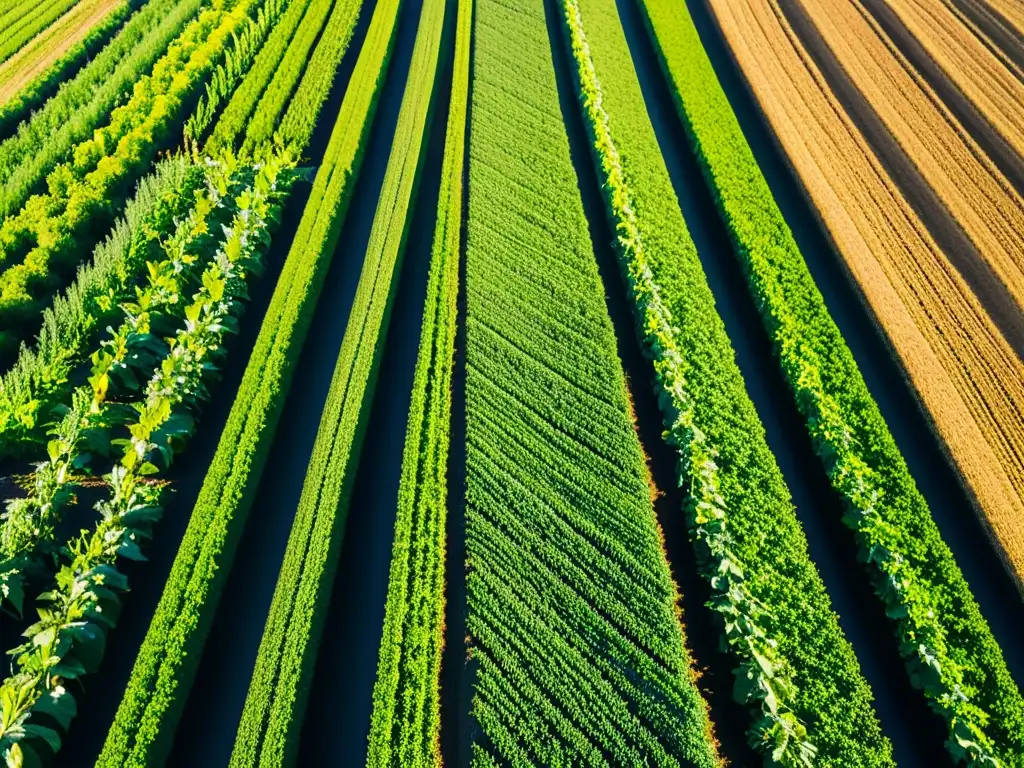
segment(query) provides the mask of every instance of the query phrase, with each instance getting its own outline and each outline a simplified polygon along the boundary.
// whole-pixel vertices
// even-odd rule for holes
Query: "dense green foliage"
[[[563,126],[542,1],[480,0],[476,6],[470,133],[468,241],[466,260],[466,564],[469,653],[475,670],[473,710],[480,736],[474,743],[476,764],[598,765],[717,765],[705,705],[696,689],[675,606],[676,592],[661,548],[642,451],[631,422],[626,389]]]
[[[453,359],[455,350],[467,126],[472,0],[458,0],[453,73],[436,221],[423,319],[404,448],[384,622],[373,699],[367,765],[438,766],[442,763],[439,744],[441,724],[440,675],[444,644],[445,582],[448,461],[451,423]]]
[[[150,0],[125,25],[109,44],[36,113],[19,127],[17,134],[0,144],[0,216],[10,215],[22,207],[31,194],[39,190],[46,176],[56,165],[69,157],[74,146],[90,137],[95,129],[106,123],[118,101],[140,77],[151,70],[155,61],[165,53],[170,42],[197,12],[202,0]]]
[[[202,228],[208,213],[221,204],[221,196],[230,195],[231,222],[221,230],[216,251],[196,282],[196,290],[184,306],[182,323],[166,345],[166,355],[157,356],[142,393],[132,404],[120,408],[121,419],[104,420],[103,428],[120,427],[127,437],[110,443],[115,453],[113,466],[104,477],[110,495],[95,505],[100,518],[93,529],[71,539],[62,551],[62,566],[51,589],[38,597],[39,620],[25,631],[27,642],[8,653],[15,659],[13,672],[0,687],[0,752],[9,768],[38,764],[39,756],[59,750],[61,737],[54,724],[65,730],[76,712],[74,697],[65,685],[96,669],[103,654],[106,636],[116,623],[120,610],[119,593],[127,589],[127,579],[115,568],[119,558],[144,559],[139,545],[151,537],[160,515],[161,485],[146,480],[165,471],[192,432],[195,412],[207,395],[206,387],[224,350],[223,337],[235,328],[248,277],[258,266],[281,200],[287,192],[293,160],[286,154],[266,157],[252,171],[249,184],[240,190],[232,183],[235,167],[232,157],[207,163],[208,196],[183,231],[186,240],[194,226]],[[78,467],[99,459],[76,440],[65,443],[58,438],[50,447],[51,462],[66,459],[65,468]],[[78,401],[68,414],[86,430],[96,429],[95,412]],[[56,474],[55,484],[68,483],[67,474]]]
[[[194,679],[202,649],[251,506],[284,403],[291,386],[294,365],[303,346],[328,267],[333,256],[375,112],[379,90],[390,58],[396,22],[395,7],[379,4],[372,19],[307,205],[287,258],[229,416],[160,601],[134,666],[125,694],[97,764],[103,768],[143,767],[160,761],[171,744],[183,702]]]
[[[0,276],[0,319],[34,317],[40,305],[93,243],[96,231],[103,231],[102,224],[112,219],[125,188],[147,169],[205,75],[213,68],[233,34],[261,0],[217,0],[184,29],[150,73],[135,82],[130,100],[112,112],[109,123],[75,147],[72,161],[57,166],[47,178],[48,193],[33,196],[19,213],[4,220],[0,228],[0,266],[7,267]]]
[[[184,131],[186,136],[193,141],[200,141],[216,116],[223,102],[235,93],[240,81],[249,71],[268,36],[277,24],[289,3],[284,0],[266,0],[255,17],[249,19],[243,29],[235,35],[222,63],[218,65],[210,77],[205,91],[185,125]]]
[[[233,766],[292,764],[330,598],[360,451],[373,400],[377,372],[385,341],[426,144],[425,133],[429,128],[445,14],[445,0],[424,1],[404,95],[359,280],[325,405],[255,666],[231,762]]]
[[[50,420],[54,406],[71,402],[67,386],[72,374],[86,360],[89,343],[95,333],[119,314],[121,304],[130,298],[139,275],[144,273],[146,263],[158,253],[160,239],[164,233],[173,230],[175,218],[186,215],[203,176],[183,154],[159,162],[153,173],[142,180],[134,197],[106,240],[96,248],[91,264],[81,266],[75,281],[44,312],[37,342],[32,346],[23,346],[14,365],[0,377],[0,456],[20,454],[34,455],[45,441],[43,428]]]
[[[4,35],[0,43],[0,63],[6,60],[52,23],[60,16],[74,6],[79,0],[49,0],[45,2],[34,2],[30,10],[26,13],[17,18],[0,20],[0,29],[4,29]]]
[[[855,531],[868,572],[891,620],[913,684],[923,690],[929,704],[949,725],[948,749],[955,759],[982,766],[993,754],[1005,765],[1024,766],[1024,699],[1007,670],[1002,654],[964,579],[929,512],[837,326],[832,319],[723,92],[684,4],[668,0],[642,0],[650,31],[705,178],[716,199],[783,370],[834,488],[848,504],[844,522]]]
[[[612,225],[618,234],[618,249],[648,356],[653,360],[668,440],[678,451],[680,482],[687,494],[687,518],[691,536],[713,592],[710,607],[723,617],[727,644],[739,659],[735,692],[739,702],[757,705],[750,743],[781,765],[810,765],[817,751],[824,762],[863,765],[891,764],[891,752],[871,707],[871,694],[829,605],[827,594],[811,563],[782,478],[764,439],[764,430],[748,398],[728,340],[685,223],[644,104],[614,0],[564,0],[588,127]],[[803,725],[811,723],[809,740]]]
[[[214,125],[206,146],[206,151],[217,151],[221,149],[237,149],[251,115],[274,75],[299,24],[303,19],[310,0],[290,0],[286,11],[274,28],[266,42],[262,47],[241,83],[234,91],[228,103]],[[199,133],[192,133],[194,137],[199,138]]]
[[[87,64],[110,40],[113,35],[120,30],[143,0],[127,0],[115,6],[103,19],[93,26],[83,38],[73,45],[58,59],[37,75],[19,91],[0,105],[0,137],[7,138],[19,123],[28,118],[31,112],[39,109],[64,83],[73,79],[81,68]]]

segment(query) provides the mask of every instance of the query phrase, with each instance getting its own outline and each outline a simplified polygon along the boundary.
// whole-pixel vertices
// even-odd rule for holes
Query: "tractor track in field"
[[[1018,356],[1024,359],[1024,316],[1010,292],[946,206],[907,153],[892,135],[880,117],[846,72],[798,0],[779,0],[779,4],[786,18],[848,116],[867,141],[889,175],[949,260],[955,266]]]
[[[794,236],[830,314],[840,330],[884,418],[916,484],[928,504],[933,517],[1003,651],[1008,666],[1019,686],[1024,677],[1024,647],[1015,639],[1014,628],[1024,623],[1024,606],[1012,575],[1007,571],[935,433],[900,364],[890,350],[870,309],[862,302],[841,257],[832,246],[754,98],[724,40],[707,0],[686,0],[695,26],[760,168]]]
[[[964,16],[971,21],[984,37],[983,41],[993,52],[1006,58],[1018,66],[1015,74],[1024,81],[1024,41],[1016,32],[1011,24],[996,10],[981,0],[949,0]]]
[[[295,382],[288,397],[240,546],[206,645],[198,673],[184,712],[168,766],[225,766],[230,756],[308,464],[362,268],[362,263],[397,121],[402,86],[408,71],[415,25],[408,22],[409,8],[403,8],[395,47],[351,203],[312,320],[309,333],[295,367]],[[311,157],[323,155],[349,79],[372,16],[372,8],[364,6],[323,114],[331,119],[318,122]],[[296,222],[302,217],[303,207],[294,207]],[[355,506],[349,520],[355,519]]]
[[[997,130],[989,120],[933,58],[922,44],[907,27],[886,0],[860,0],[864,7],[924,81],[930,86],[956,119],[960,122],[982,150],[987,155],[1020,195],[1024,196],[1024,160]]]

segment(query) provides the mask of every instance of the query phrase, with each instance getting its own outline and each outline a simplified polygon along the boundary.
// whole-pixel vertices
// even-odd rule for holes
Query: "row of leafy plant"
[[[199,659],[243,530],[292,379],[294,367],[306,337],[316,303],[337,244],[372,123],[380,87],[390,58],[396,22],[396,6],[383,3],[377,5],[310,195],[230,413],[156,611],[137,658],[124,696],[97,764],[101,767],[146,766],[162,761],[171,745],[184,702],[197,671]],[[305,148],[282,137],[299,154]]]
[[[466,573],[469,657],[473,676],[474,764],[561,765],[719,765],[705,704],[697,690],[676,607],[677,595],[661,545],[643,453],[632,422],[626,387],[564,127],[543,0],[480,0],[476,3],[473,45],[466,266],[465,563],[451,565],[452,573]]]
[[[146,273],[146,263],[158,257],[162,235],[173,230],[175,220],[188,214],[196,192],[203,182],[202,172],[183,155],[179,154],[161,161],[153,172],[142,180],[135,195],[105,241],[96,248],[91,262],[80,267],[75,280],[45,311],[36,344],[22,347],[16,361],[0,378],[0,456],[37,456],[46,442],[45,427],[52,421],[54,408],[69,401],[68,384],[79,379],[76,373],[88,358],[90,343],[98,332],[116,319],[121,311],[121,304],[132,299],[138,275]]]
[[[47,459],[36,465],[31,495],[8,501],[0,528],[0,606],[8,601],[20,615],[25,577],[47,575],[44,561],[53,557],[55,529],[71,499],[79,464],[97,451],[103,453],[108,423],[115,421],[124,401],[134,398],[153,367],[168,351],[162,339],[184,321],[188,295],[194,292],[216,249],[216,241],[234,213],[221,199],[233,199],[241,190],[224,185],[223,190],[206,178],[207,186],[194,198],[188,214],[177,220],[161,243],[161,252],[145,265],[146,276],[136,287],[133,296],[123,298],[93,351],[86,381],[74,388],[65,380],[59,384],[49,408],[62,404],[62,414],[48,432],[53,437],[46,445]],[[233,181],[232,187],[251,180],[242,178]]]
[[[153,480],[166,470],[193,430],[194,419],[223,350],[224,337],[234,329],[249,275],[259,267],[280,202],[290,185],[294,161],[288,153],[267,155],[249,174],[251,182],[236,190],[231,179],[239,170],[230,156],[206,164],[208,195],[180,231],[179,246],[203,228],[207,215],[230,193],[231,221],[210,242],[203,238],[191,244],[217,248],[192,286],[197,290],[184,301],[182,322],[164,347],[165,354],[151,355],[152,367],[142,392],[130,405],[108,410],[92,407],[104,388],[94,377],[92,393],[81,389],[50,447],[50,466],[41,467],[36,479],[50,478],[49,487],[37,487],[38,512],[44,513],[45,501],[57,501],[75,481],[70,474],[102,459],[90,451],[98,446],[110,445],[112,467],[104,476],[108,494],[95,505],[100,517],[94,527],[71,539],[58,553],[60,567],[51,589],[37,597],[39,620],[25,631],[26,643],[8,653],[14,658],[12,674],[0,685],[0,753],[8,766],[37,765],[47,754],[56,752],[77,709],[70,685],[96,668],[119,613],[119,593],[127,590],[127,581],[117,568],[119,558],[144,559],[140,546],[152,536],[161,512],[161,484]],[[125,317],[130,320],[137,308],[125,306]],[[178,258],[188,258],[188,251],[176,249]],[[101,430],[90,440],[82,433]],[[111,442],[109,434],[126,435]]]
[[[233,97],[242,78],[246,77],[271,31],[278,28],[278,23],[288,4],[285,0],[266,0],[254,18],[250,18],[242,30],[234,36],[231,47],[227,50],[223,62],[217,66],[207,82],[206,89],[186,123],[184,133],[192,142],[199,143],[217,115],[224,101]]]
[[[370,725],[367,765],[441,766],[440,741],[441,716],[440,677],[444,636],[448,462],[451,434],[453,377],[462,232],[472,10],[472,0],[458,0],[453,68],[437,213],[420,340],[408,418],[396,512],[395,533]]]
[[[106,122],[117,103],[139,78],[151,70],[155,61],[165,53],[170,42],[196,13],[203,0],[150,0],[136,12],[97,56],[61,87],[55,95],[18,127],[17,133],[0,144],[0,216],[8,216],[22,207],[31,195],[42,187],[48,173],[70,155],[74,146],[90,137],[94,130]]]
[[[665,425],[665,438],[677,451],[679,483],[686,495],[685,514],[701,572],[712,587],[709,607],[721,617],[724,642],[738,660],[734,697],[754,709],[754,721],[748,731],[751,746],[765,754],[770,765],[811,766],[818,753],[815,732],[823,729],[824,760],[857,754],[859,765],[884,761],[888,751],[871,712],[869,695],[848,645],[829,611],[816,620],[815,634],[827,633],[829,663],[800,651],[792,661],[784,654],[807,643],[776,618],[780,597],[797,610],[806,610],[805,595],[814,589],[818,604],[828,605],[804,550],[802,559],[803,580],[768,603],[756,596],[759,582],[781,581],[776,559],[761,555],[748,563],[745,548],[733,532],[733,508],[740,497],[758,493],[744,485],[741,471],[719,468],[718,430],[706,423],[699,390],[691,385],[698,355],[718,358],[727,367],[733,358],[718,317],[713,317],[718,333],[709,337],[707,315],[714,312],[713,302],[650,123],[646,117],[639,83],[629,64],[629,50],[613,2],[587,0],[587,34],[579,0],[563,0],[565,28],[573,55],[583,113],[610,221],[616,232],[616,247],[645,353],[653,363],[655,386]],[[807,682],[818,691],[812,701],[801,696],[804,678],[826,668],[831,684],[853,682],[832,688],[826,700],[813,679]],[[685,283],[669,272],[663,285],[664,263],[687,258],[691,280]],[[733,422],[731,439],[754,440],[762,425]],[[730,374],[712,380],[725,388],[739,379],[733,363]],[[677,292],[685,292],[691,304],[703,304],[701,314],[674,299]],[[735,467],[727,443],[722,446],[726,467]],[[773,506],[792,515],[784,496]],[[606,84],[602,87],[595,56],[603,68]],[[806,720],[816,719],[814,732],[808,734]],[[746,398],[741,389],[733,396]]]
[[[376,377],[388,329],[392,303],[397,289],[413,201],[423,160],[433,100],[445,17],[445,0],[424,1],[402,103],[359,280],[324,408],[260,647],[232,759],[233,766],[293,763],[301,726],[346,525],[349,501],[376,386]],[[401,4],[395,1],[390,12],[397,18]]]
[[[70,47],[63,55],[40,72],[0,105],[0,139],[5,139],[13,133],[17,125],[30,117],[31,113],[38,110],[54,94],[63,83],[71,81],[77,74],[123,27],[126,22],[141,4],[141,0],[125,0],[116,5],[79,40]]]
[[[124,190],[149,168],[155,155],[173,131],[190,99],[222,54],[232,34],[259,5],[261,0],[215,0],[212,6],[202,11],[183,31],[154,66],[152,73],[137,80],[127,103],[114,110],[107,125],[94,131],[91,137],[75,146],[72,161],[58,165],[47,177],[48,193],[32,196],[20,212],[5,219],[0,227],[0,266],[7,268],[0,276],[0,323],[13,317],[22,322],[38,314],[41,305],[61,282],[61,276],[79,263],[83,252],[113,218]]]
[[[913,685],[922,690],[930,706],[948,725],[947,749],[955,760],[971,765],[1024,765],[1024,699],[1009,673],[999,647],[920,494],[843,337],[833,321],[723,92],[686,8],[670,0],[641,0],[650,32],[705,179],[715,197],[779,361],[832,486],[846,503],[845,524],[853,530],[871,582],[886,608]]]
[[[16,18],[9,18],[5,21],[0,21],[0,28],[4,28],[4,35],[0,43],[0,62],[4,62],[51,24],[55,22],[61,15],[71,9],[80,0],[50,0],[50,2],[34,2],[28,11]]]

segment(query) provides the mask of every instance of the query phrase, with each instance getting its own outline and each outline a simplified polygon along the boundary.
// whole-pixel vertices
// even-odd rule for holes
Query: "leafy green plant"
[[[75,713],[74,698],[64,684],[95,670],[103,653],[106,636],[115,625],[119,610],[118,594],[127,588],[126,578],[115,568],[119,558],[144,559],[139,545],[153,535],[153,526],[160,517],[160,486],[147,479],[165,470],[192,431],[194,410],[206,396],[206,384],[223,349],[223,335],[232,331],[249,272],[257,268],[282,194],[286,191],[294,160],[286,153],[266,156],[251,185],[236,196],[237,213],[213,262],[202,272],[201,286],[185,309],[186,323],[169,342],[169,350],[147,383],[143,399],[133,404],[120,459],[105,476],[111,495],[95,506],[101,517],[93,531],[85,531],[66,546],[66,562],[57,575],[55,587],[39,597],[39,621],[26,631],[27,642],[10,653],[15,659],[13,674],[0,686],[0,753],[10,768],[37,763],[41,756],[60,749],[60,733],[48,726],[32,722],[34,716],[45,715],[66,729]],[[234,161],[228,157],[217,161],[230,169]]]

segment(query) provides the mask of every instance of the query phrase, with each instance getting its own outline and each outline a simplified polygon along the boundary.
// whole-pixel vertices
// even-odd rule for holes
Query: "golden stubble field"
[[[880,324],[961,475],[1018,574],[1024,571],[1024,367],[953,265],[940,250],[828,86],[774,0],[710,0],[714,14],[762,110],[863,297]]]

